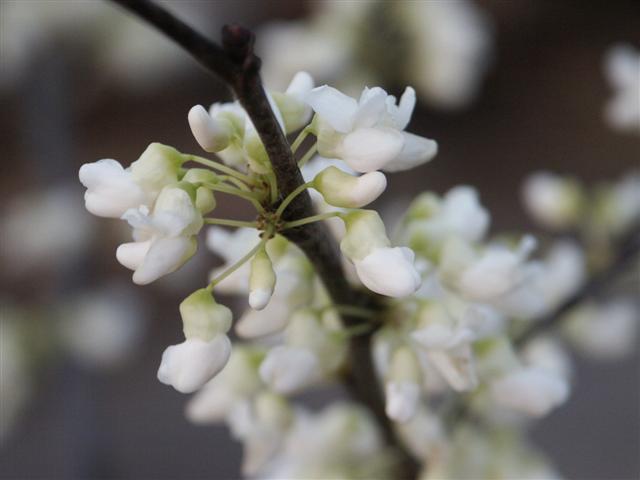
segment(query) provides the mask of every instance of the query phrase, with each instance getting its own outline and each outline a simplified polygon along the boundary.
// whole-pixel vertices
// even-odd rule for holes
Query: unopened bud
[[[276,275],[271,261],[265,249],[261,249],[253,258],[251,264],[251,270],[249,282],[249,287],[250,291],[249,298],[249,303],[252,308],[256,310],[261,310],[265,308],[269,301],[273,293],[276,282]]]
[[[207,152],[218,152],[224,149],[229,145],[231,128],[227,123],[220,119],[214,118],[200,105],[193,106],[188,114],[188,121],[194,136],[199,145]]]
[[[195,204],[199,211],[204,215],[209,213],[214,210],[216,206],[216,202],[215,197],[212,191],[208,187],[200,186],[196,191],[196,195]]]
[[[206,289],[199,289],[190,295],[181,303],[179,308],[183,323],[184,334],[187,339],[193,338],[197,338],[208,341],[218,334],[227,332],[231,326],[232,318],[232,313],[226,306],[216,303],[211,293]]]
[[[359,176],[350,175],[335,167],[331,166],[322,171],[315,177],[313,187],[322,194],[326,202],[334,206],[348,208],[360,208],[370,203],[380,196],[385,189],[387,184],[386,178],[383,173],[376,171]]]

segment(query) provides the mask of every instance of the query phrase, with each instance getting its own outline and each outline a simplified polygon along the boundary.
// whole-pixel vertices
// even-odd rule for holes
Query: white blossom
[[[605,57],[605,74],[614,91],[614,96],[606,106],[605,115],[607,121],[613,128],[624,131],[640,133],[640,52],[632,46],[627,44],[619,44],[610,48]]]
[[[540,171],[528,176],[523,186],[522,197],[526,208],[536,221],[549,228],[556,229],[565,229],[570,228],[580,221],[580,216],[582,212],[583,194],[578,183],[573,179],[557,175],[550,172]]]
[[[145,207],[129,210],[122,216],[134,228],[133,235],[135,242],[122,244],[117,250],[116,257],[122,265],[134,271],[133,282],[142,285],[150,283],[163,276],[176,270],[194,254],[197,247],[197,242],[194,235],[198,233],[203,223],[202,217],[187,192],[181,188],[167,187],[160,193],[152,213]]]
[[[394,97],[389,95],[379,87],[364,90],[358,101],[327,85],[313,89],[307,96],[307,100],[318,116],[318,124],[316,133],[318,137],[318,150],[321,156],[343,159],[353,170],[360,172],[369,172],[383,168],[390,171],[404,170],[413,168],[431,159],[437,152],[437,145],[434,141],[405,132],[415,105],[415,92],[408,86],[397,105]]]
[[[610,300],[602,304],[586,303],[570,314],[566,321],[565,330],[570,340],[585,354],[597,359],[618,359],[633,352],[637,345],[637,334],[640,321],[637,304],[629,299],[620,298]]]
[[[366,287],[377,293],[392,297],[405,297],[415,292],[421,284],[421,278],[414,266],[415,255],[412,250],[406,247],[379,247],[374,249],[362,259],[353,261],[359,278]]]
[[[191,393],[198,390],[216,375],[227,364],[231,351],[231,342],[225,334],[219,334],[209,341],[198,338],[190,338],[179,344],[170,346],[164,351],[157,375],[160,382],[172,386],[181,393]]]
[[[530,367],[517,370],[491,382],[491,393],[494,399],[499,405],[536,417],[545,416],[549,411],[565,402],[568,397],[569,389],[566,380],[540,368]]]
[[[260,367],[260,375],[263,381],[269,385],[274,391],[285,394],[293,393],[317,381],[321,374],[320,364],[317,357],[310,350],[298,347],[278,346],[269,351],[266,357]]]
[[[329,166],[318,174],[313,181],[313,187],[322,194],[325,201],[330,205],[346,208],[359,208],[367,205],[372,202],[381,195],[386,188],[387,182],[385,175],[377,171],[367,173],[360,176],[352,176],[333,166]]]
[[[163,188],[177,182],[178,170],[183,161],[181,155],[173,148],[157,143],[151,143],[137,161],[133,162],[129,168],[125,170],[119,162],[111,159],[106,159],[91,163],[85,164],[80,168],[79,177],[81,182],[87,189],[85,196],[86,209],[95,215],[105,217],[120,218],[127,210],[141,207],[152,208],[155,200]]]

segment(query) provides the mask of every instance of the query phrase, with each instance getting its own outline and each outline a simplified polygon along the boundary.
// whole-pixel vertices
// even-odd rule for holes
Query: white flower
[[[183,343],[170,346],[164,351],[157,375],[160,382],[172,386],[181,393],[191,393],[199,389],[216,375],[227,364],[231,351],[231,342],[225,334],[218,334],[212,340],[207,341],[197,338],[186,339]]]
[[[412,382],[388,382],[385,386],[386,405],[385,410],[388,417],[397,422],[404,423],[410,420],[416,412],[418,407],[420,395],[420,386]]]
[[[477,339],[476,334],[468,327],[456,321],[451,315],[443,303],[438,302],[425,304],[418,313],[418,320],[415,331],[411,332],[410,337],[422,351],[426,354],[426,358],[444,378],[451,387],[457,391],[465,391],[475,389],[478,383],[471,343]]]
[[[88,211],[97,216],[119,218],[130,208],[134,208],[151,203],[146,193],[134,180],[130,171],[124,169],[120,163],[111,159],[104,159],[93,163],[85,164],[80,168],[79,177],[81,182],[87,189],[85,196],[85,204]]]
[[[415,255],[412,250],[406,247],[384,247],[376,248],[361,260],[353,260],[359,278],[366,287],[375,292],[386,296],[402,298],[412,294],[420,287],[421,278],[414,265]]]
[[[175,187],[167,187],[159,195],[152,214],[146,207],[128,210],[123,216],[134,229],[133,236],[135,241],[119,246],[116,253],[118,261],[124,266],[134,271],[133,282],[143,285],[153,282],[160,277],[176,270],[194,254],[197,247],[197,242],[194,236],[199,231],[203,222],[201,214],[193,204],[192,199],[186,191]]]
[[[308,124],[311,118],[312,112],[311,108],[305,101],[307,94],[313,89],[314,85],[313,79],[309,73],[300,71],[294,75],[289,85],[284,93],[272,92],[271,94],[283,119],[285,133],[290,133],[300,129]]]
[[[255,310],[261,310],[266,307],[273,294],[276,283],[276,275],[271,261],[265,249],[261,249],[254,257],[251,262],[251,269],[249,281],[249,304]]]
[[[234,345],[228,362],[222,371],[205,385],[189,402],[186,409],[186,416],[192,423],[203,424],[220,422],[230,415],[233,408],[256,395],[264,387],[258,372],[258,366],[263,356],[263,352],[261,348],[244,345]]]
[[[598,359],[618,359],[633,352],[637,344],[637,333],[640,320],[637,304],[632,301],[622,299],[616,299],[600,305],[588,302],[569,315],[566,325],[566,332],[573,343],[584,353]]]
[[[359,208],[369,204],[381,195],[386,188],[387,184],[386,178],[384,174],[378,171],[370,172],[360,176],[356,176],[350,175],[335,167],[330,166],[318,174],[313,181],[313,187],[320,192],[327,203],[334,206],[346,208]]]
[[[474,188],[467,186],[457,186],[448,191],[441,200],[434,195],[429,193],[422,194],[413,202],[407,214],[407,236],[412,247],[414,246],[427,254],[431,252],[437,252],[444,242],[451,236],[457,236],[468,242],[478,242],[486,235],[489,226],[490,218],[488,211],[480,204],[477,192]]]
[[[196,105],[189,110],[188,117],[188,122],[192,132],[196,140],[203,150],[210,152],[217,152],[223,150],[229,146],[229,142],[233,131],[232,123],[220,117],[213,117],[200,105]]]
[[[390,171],[406,170],[417,166],[431,159],[437,152],[437,145],[434,141],[408,133],[403,131],[409,123],[415,104],[415,92],[408,86],[397,106],[395,97],[388,95],[382,88],[365,89],[358,101],[327,85],[313,89],[307,96],[307,101],[318,115],[319,119],[316,133],[318,137],[318,150],[321,156],[343,159],[354,170],[360,172],[369,172],[383,168]]]
[[[415,256],[411,249],[404,247],[390,247],[390,242],[386,235],[384,224],[377,213],[371,210],[355,210],[341,216],[346,226],[347,232],[340,244],[343,254],[354,263],[358,277],[366,287],[379,294],[395,297],[407,296],[415,292],[420,286],[421,278],[413,263]]]
[[[67,350],[84,368],[111,368],[123,366],[137,354],[146,330],[146,320],[140,300],[133,295],[131,290],[117,286],[89,292],[76,296],[64,310],[64,317],[61,322],[59,333],[61,342]]]
[[[536,221],[549,228],[556,229],[565,229],[573,226],[580,221],[583,199],[583,193],[578,183],[571,178],[559,176],[549,172],[536,172],[527,178],[522,189],[522,196],[526,208]]]
[[[605,60],[605,72],[608,80],[615,91],[614,96],[606,106],[605,115],[607,120],[612,127],[621,130],[640,132],[640,52],[632,46],[625,44],[620,44],[611,48],[607,53]]]
[[[543,369],[535,367],[520,368],[503,376],[492,382],[490,387],[493,398],[500,405],[524,413],[533,417],[540,417],[545,415],[554,408],[565,402],[569,393],[569,388],[566,380]]]
[[[452,2],[400,2],[396,4],[400,9],[404,27],[413,40],[407,65],[409,69],[408,75],[415,83],[417,88],[426,101],[440,108],[449,109],[461,108],[469,103],[478,92],[483,77],[490,63],[489,58],[492,47],[492,38],[489,19],[473,1],[459,0]]]
[[[292,393],[301,389],[317,381],[321,374],[320,366],[317,358],[310,350],[298,347],[282,346],[277,346],[269,351],[259,370],[262,380],[270,386],[275,392],[286,394]]]
[[[535,239],[530,236],[525,236],[515,251],[499,244],[489,245],[482,254],[461,271],[456,285],[464,295],[473,300],[490,301],[501,297],[521,284],[526,278],[525,261],[536,245]]]
[[[2,248],[0,248],[0,257],[5,273],[9,275],[27,273],[35,268],[40,272],[48,268],[61,269],[82,258],[91,243],[96,231],[93,218],[86,213],[78,201],[78,192],[74,185],[57,185],[44,189],[28,190],[6,202],[0,220],[2,227]]]
[[[177,182],[178,169],[182,162],[182,157],[175,149],[158,143],[151,143],[138,160],[132,164],[130,168],[125,170],[119,162],[111,159],[106,159],[91,163],[85,164],[80,168],[79,177],[81,182],[87,189],[85,196],[85,204],[87,209],[96,216],[119,218],[129,209],[144,206],[151,208],[160,191],[166,186]]]

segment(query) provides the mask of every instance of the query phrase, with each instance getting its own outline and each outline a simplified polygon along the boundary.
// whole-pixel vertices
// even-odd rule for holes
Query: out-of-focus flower
[[[584,205],[584,193],[576,180],[568,177],[562,177],[549,172],[536,172],[528,177],[523,187],[522,193],[525,206],[534,219],[550,229],[569,229],[576,226],[580,220]]]
[[[492,36],[490,22],[482,10],[472,1],[463,0],[454,2],[396,2],[332,1],[319,4],[308,22],[275,23],[267,26],[260,34],[259,52],[264,61],[264,73],[267,83],[282,87],[291,75],[299,70],[305,70],[321,81],[332,82],[353,93],[353,87],[366,79],[416,85],[424,101],[439,108],[452,109],[464,107],[475,97],[490,63]],[[379,44],[388,54],[383,54],[376,48]]]
[[[615,93],[607,105],[605,111],[605,117],[610,126],[618,130],[640,133],[640,52],[632,46],[627,44],[619,44],[610,48],[606,55],[604,64],[605,74]]]
[[[570,314],[565,327],[565,331],[569,339],[580,351],[589,356],[600,359],[609,359],[614,360],[632,353],[637,344],[637,332],[640,321],[637,303],[630,299],[617,299],[602,304],[586,303]]]
[[[72,261],[85,251],[92,238],[93,220],[82,208],[77,200],[79,193],[69,186],[62,185],[37,192],[28,192],[9,203],[2,217],[3,228],[2,239],[3,247],[0,252],[3,264],[8,273],[22,274],[36,268],[64,265]]]
[[[60,320],[59,335],[63,348],[84,367],[92,369],[120,367],[131,359],[137,352],[146,330],[146,316],[141,301],[130,292],[118,285],[87,292],[79,295],[62,307]]]

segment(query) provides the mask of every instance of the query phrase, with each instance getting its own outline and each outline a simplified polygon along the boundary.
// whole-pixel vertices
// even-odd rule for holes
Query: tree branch
[[[238,26],[224,26],[222,33],[222,47],[202,35],[161,7],[147,0],[111,0],[136,14],[173,40],[195,58],[207,71],[223,80],[231,89],[250,117],[264,145],[276,176],[280,199],[284,198],[304,183],[293,154],[270,106],[259,75],[260,59],[253,53],[254,35],[250,31]],[[342,267],[340,251],[336,242],[322,221],[287,230],[283,234],[302,249],[313,264],[335,304],[375,308],[375,298],[354,289],[348,282]],[[417,477],[417,464],[396,439],[392,425],[384,412],[384,399],[371,361],[371,333],[351,337],[349,357],[351,369],[346,386],[353,397],[370,409],[379,424],[388,444],[398,452],[400,459],[400,478],[407,479]],[[314,212],[309,194],[305,191],[294,199],[284,212],[285,221],[292,221],[311,216]],[[343,319],[346,327],[352,327],[367,321],[360,318],[344,315]]]

